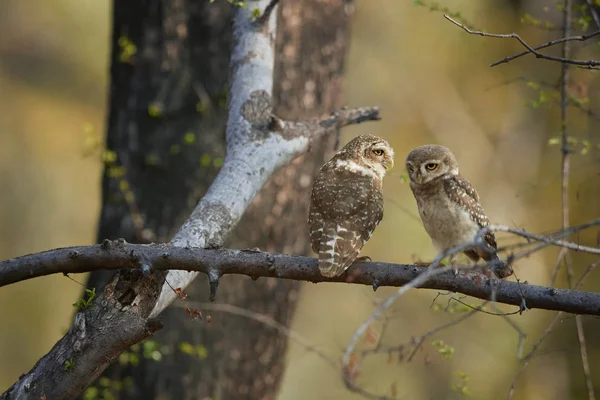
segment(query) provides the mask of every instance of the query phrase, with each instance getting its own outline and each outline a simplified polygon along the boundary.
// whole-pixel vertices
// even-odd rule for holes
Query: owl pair
[[[342,274],[357,258],[361,250],[383,218],[383,198],[382,183],[385,173],[394,166],[394,151],[386,141],[374,135],[361,135],[351,141],[320,169],[313,186],[308,222],[310,230],[310,237],[313,251],[318,254],[319,269],[323,276],[330,277]],[[444,251],[473,242],[478,231],[490,223],[480,203],[478,194],[470,182],[460,176],[456,158],[448,148],[438,145],[425,145],[413,149],[406,158],[406,167],[410,180],[410,186],[415,197],[422,222],[434,245],[438,251]],[[482,245],[468,248],[463,252],[475,262],[482,258],[490,263],[492,270],[501,279],[513,272],[497,258],[497,246],[494,233],[490,231],[484,235]]]

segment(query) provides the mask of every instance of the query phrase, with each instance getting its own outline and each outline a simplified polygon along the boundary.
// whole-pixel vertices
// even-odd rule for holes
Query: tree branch
[[[512,56],[491,64],[490,66],[494,66],[514,59],[529,53],[533,53],[538,58],[585,67],[592,69],[594,69],[600,65],[600,61],[592,60],[577,60],[563,57],[559,57],[548,55],[541,53],[537,50],[560,43],[576,40],[582,41],[598,35],[600,31],[588,35],[564,38],[549,42],[535,48],[531,46],[516,33],[504,34],[496,34],[473,30],[464,25],[447,15],[444,15],[445,18],[464,30],[469,34],[495,38],[500,38],[504,39],[508,38],[512,38],[518,41],[527,51]]]
[[[63,248],[25,256],[0,262],[0,287],[17,282],[41,276],[58,273],[79,273],[102,269],[121,269],[126,268],[141,269],[144,264],[154,270],[176,270],[201,272],[208,275],[215,272],[220,276],[228,274],[241,274],[252,278],[269,277],[314,282],[342,282],[367,285],[377,288],[381,286],[403,286],[423,273],[427,268],[409,264],[395,264],[379,262],[357,263],[341,276],[330,278],[323,277],[318,271],[316,258],[286,255],[250,250],[181,248],[165,244],[140,245],[108,240],[99,245]],[[494,289],[497,302],[523,307],[563,311],[576,314],[600,315],[600,293],[561,289],[506,281],[493,281],[493,289],[488,277],[478,272],[468,272],[455,277],[453,273],[443,273],[432,276],[416,287],[457,292],[486,300],[491,298]]]

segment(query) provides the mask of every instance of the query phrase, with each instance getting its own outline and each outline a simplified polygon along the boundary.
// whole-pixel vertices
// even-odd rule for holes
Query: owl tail
[[[328,277],[332,277],[340,275],[352,264],[358,255],[363,244],[359,235],[353,230],[348,227],[341,226],[336,224],[325,224],[320,242],[318,256],[318,264],[321,275]]]

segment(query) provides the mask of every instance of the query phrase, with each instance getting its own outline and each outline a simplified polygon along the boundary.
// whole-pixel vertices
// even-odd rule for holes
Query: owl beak
[[[386,170],[391,170],[394,166],[394,160],[392,159],[387,159],[383,160],[383,165]]]

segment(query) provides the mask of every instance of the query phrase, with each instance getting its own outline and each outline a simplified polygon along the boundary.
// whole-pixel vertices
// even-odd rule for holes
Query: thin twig
[[[444,15],[444,17],[470,34],[494,38],[500,38],[504,39],[508,38],[512,38],[516,40],[529,51],[524,54],[533,53],[538,58],[575,65],[582,67],[592,68],[600,66],[600,61],[592,60],[577,60],[560,57],[557,57],[543,54],[539,52],[525,41],[516,33],[504,34],[494,34],[481,31],[472,30],[459,22],[453,19],[449,15]],[[600,34],[600,30],[593,35]]]
[[[484,228],[477,234],[478,238],[483,236],[486,232],[495,231],[509,232],[522,237],[542,242],[580,252],[590,253],[591,254],[600,255],[600,248],[579,245],[579,244],[562,240],[555,239],[546,236],[529,233],[521,229],[517,229],[502,225],[489,225],[488,227]],[[585,224],[588,227],[598,225],[600,224],[600,219],[597,219]]]
[[[600,30],[589,34],[576,36],[564,37],[550,41],[538,46],[532,48],[538,50],[556,45],[562,43],[573,41],[584,41],[594,37],[600,35]],[[507,63],[515,59],[531,53],[528,49],[519,53],[509,56],[490,64],[490,68],[504,63]]]
[[[301,346],[306,350],[314,353],[334,368],[339,368],[339,362],[327,354],[324,350],[320,349],[308,339],[300,334],[266,315],[230,304],[222,303],[216,303],[196,302],[187,300],[183,303],[177,302],[176,304],[180,307],[192,306],[204,311],[217,311],[239,316],[253,320],[278,331]]]
[[[537,351],[539,347],[545,339],[552,331],[556,323],[565,313],[561,311],[556,314],[536,343],[532,347],[528,354],[523,359],[523,364],[513,379],[508,393],[507,400],[511,400],[514,395],[517,383],[528,365],[530,361]],[[600,264],[600,260],[599,260],[589,265],[574,286],[575,289],[579,289],[585,280],[594,269]]]

